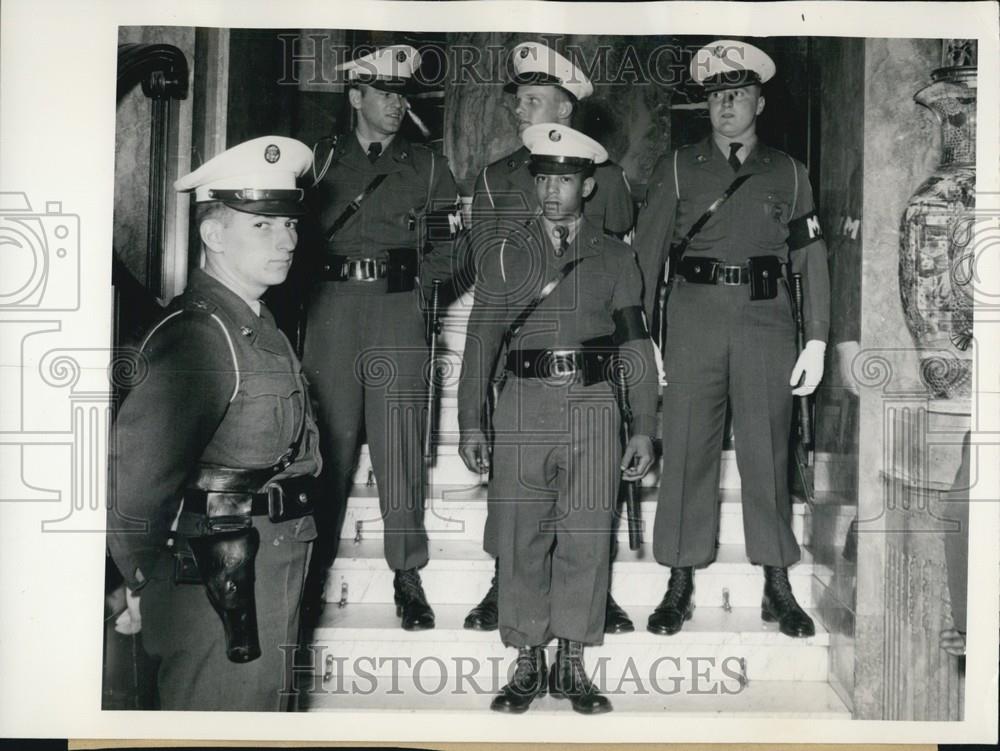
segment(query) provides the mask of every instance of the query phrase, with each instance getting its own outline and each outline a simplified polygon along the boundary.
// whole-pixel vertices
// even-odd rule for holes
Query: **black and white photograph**
[[[45,58],[8,21],[45,25],[22,1],[4,10],[3,162],[0,321],[4,398],[0,514],[19,547],[4,551],[2,674],[37,676],[0,689],[2,735],[31,735],[42,694],[84,707],[67,732],[78,737],[541,742],[996,742],[998,635],[998,256],[1000,220],[997,6],[983,3],[744,4],[554,2],[307,3],[290,7],[97,3],[95,18],[68,11]],[[13,108],[48,127],[48,136],[13,126]],[[33,666],[19,638],[50,644]],[[74,679],[46,677],[62,661]]]

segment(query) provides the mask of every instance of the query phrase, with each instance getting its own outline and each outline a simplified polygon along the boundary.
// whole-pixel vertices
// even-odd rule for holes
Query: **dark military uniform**
[[[474,230],[486,226],[488,222],[501,222],[499,229],[504,230],[504,219],[522,223],[537,211],[537,200],[535,196],[534,178],[528,168],[530,152],[523,146],[511,154],[490,164],[479,175],[476,182],[472,205],[472,225]],[[584,204],[584,217],[593,225],[612,235],[623,236],[632,229],[634,210],[631,194],[624,172],[620,166],[609,161],[596,166],[594,176],[596,187]]]
[[[529,171],[530,151],[523,146],[510,155],[487,166],[478,176],[472,203],[472,230],[468,238],[474,245],[473,254],[477,257],[515,228],[524,226],[525,222],[538,212],[534,178]],[[611,161],[596,166],[593,176],[596,182],[595,189],[584,203],[584,216],[594,227],[602,227],[606,233],[621,236],[632,230],[634,209],[631,194],[623,170]],[[484,535],[484,549],[493,557],[498,557],[497,518],[490,510],[493,506],[489,503]],[[490,499],[494,492],[491,484]]]
[[[664,455],[654,535],[654,555],[660,563],[678,568],[708,563],[714,558],[718,524],[720,459],[727,400],[731,403],[738,465],[742,482],[745,538],[748,556],[754,563],[784,567],[798,560],[800,553],[790,525],[791,509],[786,480],[787,452],[792,410],[790,375],[796,360],[793,306],[788,283],[782,278],[776,299],[750,301],[747,284],[732,286],[690,283],[679,276],[674,280],[666,311],[667,335],[663,357],[667,384],[663,393],[663,433]],[[740,174],[752,174],[692,240],[684,259],[711,257],[738,266],[752,256],[777,255],[804,276],[806,340],[826,341],[829,325],[829,281],[825,249],[813,211],[812,193],[805,168],[786,154],[758,143],[736,174],[711,136],[700,143],[682,148],[659,162],[651,179],[649,197],[637,223],[636,242],[645,283],[645,308],[652,321],[656,296],[670,244],[684,237],[692,225]]]
[[[374,164],[369,161],[354,133],[338,140],[329,169],[317,189],[320,225],[328,228],[378,174],[387,176],[336,234],[325,251],[322,271],[309,303],[303,360],[305,370],[317,395],[325,463],[324,482],[332,496],[334,514],[343,517],[362,428],[366,434],[378,487],[385,531],[384,554],[391,569],[409,569],[423,566],[428,560],[426,533],[423,524],[423,483],[422,434],[427,356],[420,288],[412,286],[413,275],[418,272],[426,296],[434,279],[448,280],[455,272],[452,242],[436,243],[424,254],[423,215],[456,206],[457,189],[446,158],[396,135]],[[386,278],[375,281],[327,281],[345,259],[387,259],[401,257],[397,271],[404,284]]]
[[[590,644],[603,641],[609,569],[610,538],[619,474],[619,414],[610,382],[602,381],[585,387],[578,379],[570,383],[507,376],[495,409],[492,489],[498,526],[500,632],[505,644],[518,647],[542,645],[554,636]],[[614,333],[613,312],[639,304],[642,280],[632,250],[583,220],[565,256],[557,259],[538,219],[481,256],[459,387],[459,423],[463,433],[479,430],[484,401],[494,363],[510,323],[566,262],[583,259],[539,306],[510,342],[510,350],[580,349],[582,342]],[[634,432],[651,435],[655,427],[656,382],[651,343],[644,337],[621,346],[629,363]]]
[[[300,367],[290,345],[265,307],[258,317],[238,295],[201,270],[194,271],[184,294],[173,300],[165,319],[151,332],[142,350],[148,372],[124,401],[114,426],[110,458],[112,499],[108,543],[115,561],[130,587],[139,590],[145,648],[161,660],[158,681],[162,709],[229,710],[280,710],[286,704],[280,694],[286,682],[284,646],[295,646],[298,636],[298,613],[308,554],[316,529],[311,516],[272,524],[266,515],[252,517],[261,539],[256,561],[256,603],[261,657],[243,664],[228,661],[222,625],[200,584],[176,584],[173,579],[174,559],[166,541],[176,517],[177,549],[186,538],[203,534],[203,515],[179,511],[185,486],[198,466],[256,469],[274,466],[292,445],[297,446],[292,463],[276,479],[313,475],[320,471],[318,436]],[[135,577],[137,567],[145,578],[144,585]],[[137,520],[146,531],[132,531]]]

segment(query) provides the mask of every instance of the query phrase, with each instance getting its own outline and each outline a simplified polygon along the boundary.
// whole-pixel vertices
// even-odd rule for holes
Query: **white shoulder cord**
[[[492,208],[496,208],[488,182],[488,167],[484,169],[483,174],[484,183],[489,200]]]
[[[790,220],[795,217],[795,211],[797,204],[797,198],[799,181],[798,176],[797,167],[794,160],[790,155],[786,154],[792,165],[794,178],[794,188],[793,201],[791,211],[789,218]]]

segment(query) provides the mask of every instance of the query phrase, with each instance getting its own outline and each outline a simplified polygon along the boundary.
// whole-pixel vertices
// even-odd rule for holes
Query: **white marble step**
[[[447,540],[430,542],[430,561],[421,572],[424,589],[432,606],[453,604],[471,606],[480,600],[488,587],[494,570],[493,560],[482,550],[480,541]],[[384,561],[381,539],[364,539],[361,543],[344,542],[328,575],[325,599],[329,602],[339,601],[347,584],[347,603],[391,603],[393,599],[393,572]],[[742,545],[719,545],[716,562],[695,572],[695,602],[698,607],[720,607],[727,597],[731,607],[759,607],[763,582],[762,568],[749,564]],[[632,551],[622,545],[612,569],[612,594],[620,604],[634,608],[633,619],[651,611],[663,596],[669,575],[668,567],[657,565],[648,542],[639,551]],[[814,567],[808,551],[803,550],[801,562],[790,569],[789,575],[797,599],[803,607],[812,607],[812,582]]]
[[[467,469],[458,454],[457,435],[453,434],[437,445],[435,461],[428,469],[429,482],[439,485],[451,485],[472,486],[481,482],[483,477]],[[724,450],[721,456],[720,489],[740,489],[741,483],[734,450]],[[353,484],[364,485],[370,481],[374,483],[374,475],[370,474],[371,462],[367,444],[360,448],[359,460],[353,476]],[[660,462],[657,462],[640,483],[644,486],[650,487],[658,485],[660,474]]]
[[[481,485],[469,487],[435,484],[429,486],[424,519],[429,538],[433,540],[482,540],[486,516],[486,487]],[[356,486],[352,490],[342,531],[343,538],[354,539],[359,533],[363,539],[381,539],[383,528],[376,487]],[[744,540],[742,507],[739,490],[722,490],[720,494],[720,522],[719,543],[724,544],[742,544]],[[650,541],[656,511],[657,487],[643,487],[641,491],[641,511],[644,538]],[[805,504],[793,504],[793,531],[799,541],[803,539]],[[617,533],[620,544],[628,544],[628,535],[623,505],[618,508],[622,516]]]
[[[809,639],[792,639],[779,633],[776,625],[761,622],[759,608],[733,608],[729,613],[720,608],[696,609],[695,614],[680,633],[667,638],[646,632],[644,617],[634,633],[607,636],[603,645],[586,648],[587,667],[604,687],[619,685],[629,672],[654,677],[662,686],[691,674],[692,665],[710,681],[738,687],[741,674],[752,680],[824,680],[827,673],[828,633],[821,631]],[[403,631],[392,605],[358,604],[339,608],[332,604],[327,606],[313,639],[314,650],[324,647],[324,672],[341,677],[357,675],[359,669],[384,677],[419,674],[423,677],[439,679],[462,669],[481,678],[500,677],[503,685],[516,653],[502,645],[498,632],[467,631],[461,627],[467,610],[464,606],[436,606],[436,628],[418,632]],[[366,656],[361,664],[355,656]]]
[[[615,711],[606,717],[621,718],[623,714],[647,722],[654,718],[665,721],[664,734],[668,733],[669,719],[683,717],[711,719],[735,715],[739,718],[849,720],[850,712],[826,681],[774,681],[752,680],[742,689],[732,680],[723,686],[701,679],[652,683],[646,678],[637,685],[632,679],[619,686],[613,685],[607,690]],[[489,711],[489,705],[495,691],[491,681],[474,682],[454,676],[439,688],[440,681],[432,679],[418,681],[406,676],[393,680],[375,677],[333,681],[300,693],[299,706],[303,710],[321,712],[350,712],[387,710],[419,712],[423,715],[436,712],[461,712],[463,720],[484,726],[496,723],[495,737],[501,737],[504,728],[524,729],[527,723],[573,720],[578,717],[567,702],[547,695],[536,699],[526,715],[512,716]],[[599,716],[586,719],[588,723],[601,724]]]

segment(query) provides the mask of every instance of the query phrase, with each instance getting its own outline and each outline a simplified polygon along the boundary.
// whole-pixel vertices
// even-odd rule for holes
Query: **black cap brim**
[[[531,155],[529,162],[529,171],[532,175],[543,174],[571,174],[592,172],[595,167],[593,160],[579,157],[570,157],[539,155]]]
[[[350,85],[359,85],[363,84],[379,90],[403,95],[415,93],[418,89],[417,85],[412,78],[391,78],[368,76],[360,76],[350,80]]]
[[[276,199],[274,200],[244,201],[221,201],[229,208],[245,213],[267,216],[282,216],[295,217],[304,215],[307,211],[305,206],[301,201]]]
[[[524,85],[532,85],[555,86],[561,89],[575,101],[577,98],[574,94],[564,87],[562,80],[553,75],[541,72],[517,73],[505,84],[503,90],[508,93],[515,93],[518,87]]]
[[[762,85],[760,77],[756,71],[748,70],[734,70],[712,76],[703,81],[701,85],[707,93],[715,91],[734,89],[756,84],[757,85]]]

